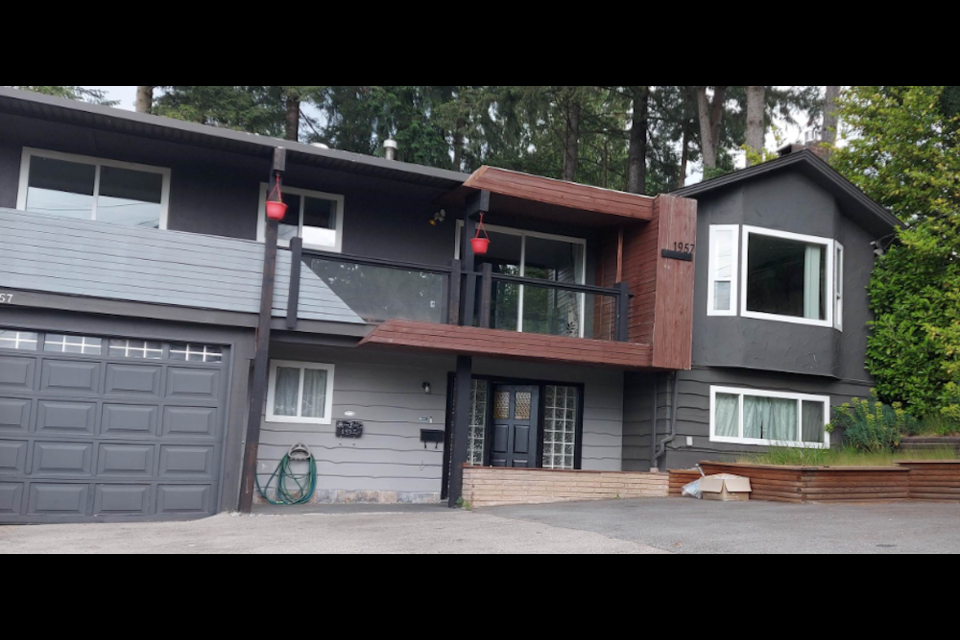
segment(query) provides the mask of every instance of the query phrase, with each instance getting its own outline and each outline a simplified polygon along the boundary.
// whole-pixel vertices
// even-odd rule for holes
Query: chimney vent
[[[398,144],[396,140],[388,139],[383,143],[384,149],[384,155],[387,160],[396,160],[397,152],[398,148]]]

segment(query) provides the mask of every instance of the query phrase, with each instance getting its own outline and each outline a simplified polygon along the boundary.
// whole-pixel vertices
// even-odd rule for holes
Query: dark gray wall
[[[722,191],[699,196],[698,241],[701,249],[696,276],[693,363],[697,366],[728,367],[810,374],[852,380],[869,380],[863,361],[868,333],[866,324],[871,318],[866,290],[874,261],[870,235],[844,216],[834,198],[808,178],[794,173],[780,173],[757,178]],[[793,323],[733,317],[708,316],[709,226],[719,224],[749,225],[840,240],[845,249],[845,307],[844,330],[840,332],[832,328],[806,326]]]

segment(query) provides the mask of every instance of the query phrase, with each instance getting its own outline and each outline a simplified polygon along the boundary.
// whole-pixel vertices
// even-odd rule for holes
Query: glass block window
[[[486,420],[488,404],[488,385],[487,381],[473,380],[471,394],[471,406],[468,447],[468,461],[471,466],[482,466],[484,462],[484,457],[486,426]]]
[[[102,349],[102,339],[82,336],[71,336],[51,334],[47,334],[44,341],[44,352],[90,355],[101,355]]]
[[[191,362],[214,363],[222,363],[222,348],[206,345],[178,344],[172,344],[170,350],[170,359],[176,361]]]
[[[544,426],[543,469],[571,470],[575,467],[576,432],[579,396],[578,389],[573,387],[552,386],[548,385],[546,389]]]
[[[16,331],[5,329],[0,329],[0,349],[6,349],[36,351],[38,348],[38,334],[34,333]]]
[[[156,342],[133,340],[112,340],[110,343],[110,351],[109,355],[113,357],[123,357],[128,358],[158,360],[163,358],[163,346],[161,342]]]

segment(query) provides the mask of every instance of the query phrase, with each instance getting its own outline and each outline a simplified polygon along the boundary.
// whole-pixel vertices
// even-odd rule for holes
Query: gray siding
[[[259,243],[193,234],[125,227],[89,221],[73,220],[5,209],[0,211],[0,271],[4,288],[255,314],[259,309],[264,247]],[[301,276],[300,319],[353,323],[363,323],[311,270],[303,269]],[[280,251],[273,313],[285,317],[290,278],[290,252]]]
[[[650,471],[652,464],[654,443],[659,446],[660,440],[669,432],[670,400],[669,387],[663,374],[629,373],[625,376],[623,442],[623,471]],[[654,415],[654,404],[656,408],[656,419]]]

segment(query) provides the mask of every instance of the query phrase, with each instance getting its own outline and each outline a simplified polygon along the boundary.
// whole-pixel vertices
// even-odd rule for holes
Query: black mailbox
[[[442,430],[431,430],[423,429],[421,432],[421,440],[425,445],[425,449],[428,444],[434,444],[436,449],[438,447],[445,442],[445,432]]]

